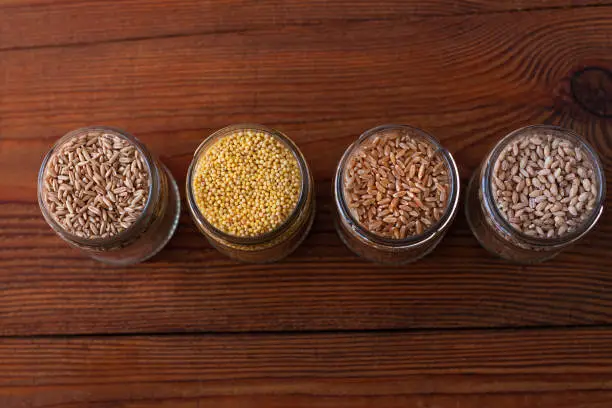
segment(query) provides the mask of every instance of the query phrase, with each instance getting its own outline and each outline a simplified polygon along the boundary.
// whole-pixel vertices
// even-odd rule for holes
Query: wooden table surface
[[[489,148],[508,131],[532,123],[560,124],[582,133],[597,148],[612,181],[612,1],[592,0],[389,0],[371,1],[125,0],[117,3],[98,0],[0,0],[0,407],[192,408],[199,407],[404,407],[435,408],[496,407],[612,407],[612,211],[606,211],[595,232],[554,260],[537,266],[516,266],[492,257],[480,247],[468,228],[462,211],[438,249],[420,262],[401,267],[377,266],[357,258],[343,246],[332,225],[331,177],[342,152],[362,131],[383,123],[408,123],[432,132],[455,155],[464,184]],[[176,235],[162,252],[146,263],[127,268],[104,267],[66,246],[44,222],[36,202],[36,176],[43,156],[57,138],[73,129],[95,123],[119,127],[134,133],[166,163],[182,186],[193,150],[207,134],[230,123],[259,122],[285,132],[297,142],[310,164],[316,180],[318,207],[314,229],[299,249],[283,262],[269,265],[241,265],[222,256],[205,241],[183,210]]]

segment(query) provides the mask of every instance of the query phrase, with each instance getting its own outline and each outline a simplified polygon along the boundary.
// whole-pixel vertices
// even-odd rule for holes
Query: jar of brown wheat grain
[[[583,237],[594,227],[602,214],[605,195],[605,178],[602,164],[595,151],[581,136],[570,130],[548,125],[535,125],[516,130],[507,135],[494,147],[474,173],[468,186],[466,198],[466,216],[471,229],[482,246],[494,254],[511,261],[528,264],[540,262],[551,258]]]
[[[176,230],[180,209],[180,200],[177,185],[171,173],[138,139],[122,130],[101,126],[92,126],[70,132],[58,140],[43,160],[38,177],[38,201],[45,220],[58,235],[72,246],[80,249],[96,260],[115,265],[128,265],[146,260],[162,249]]]
[[[402,264],[414,261],[424,256],[435,248],[446,233],[456,214],[460,187],[457,167],[451,154],[434,138],[422,130],[404,125],[383,125],[364,132],[345,152],[338,165],[334,182],[334,198],[338,213],[336,228],[343,242],[356,254],[375,262],[387,264]]]

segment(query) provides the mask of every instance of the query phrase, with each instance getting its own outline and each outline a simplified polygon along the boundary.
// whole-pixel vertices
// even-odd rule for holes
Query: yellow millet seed
[[[250,237],[257,236],[270,232],[282,224],[295,209],[300,193],[302,178],[297,160],[286,146],[270,134],[263,131],[237,131],[218,140],[203,153],[196,166],[193,188],[197,206],[208,222],[218,229],[228,234],[240,237]]]

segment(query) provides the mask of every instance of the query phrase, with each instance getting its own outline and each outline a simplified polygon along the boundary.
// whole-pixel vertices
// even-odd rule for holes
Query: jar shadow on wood
[[[509,261],[525,264],[538,263],[552,258],[570,245],[578,241],[594,228],[602,213],[605,197],[605,177],[603,167],[594,149],[578,134],[570,130],[548,125],[533,125],[513,131],[496,144],[473,174],[467,188],[465,210],[469,226],[481,245],[491,253]],[[592,209],[587,218],[570,232],[563,234],[550,233],[550,238],[536,236],[532,233],[528,234],[516,228],[500,211],[494,192],[494,170],[500,156],[510,145],[533,135],[548,135],[560,141],[566,141],[582,151],[588,167],[597,186],[594,196]],[[560,220],[551,215],[541,214],[534,222],[550,231],[550,227],[543,224],[548,218],[557,219],[551,228],[558,227]],[[536,206],[529,199],[526,208]],[[561,196],[550,198],[553,202]]]
[[[356,254],[373,262],[384,264],[397,265],[413,262],[430,253],[440,242],[457,214],[460,184],[457,166],[452,155],[434,137],[419,129],[405,125],[383,125],[364,132],[344,153],[337,167],[333,185],[333,190],[335,205],[337,210],[336,229],[343,243]],[[382,236],[369,230],[359,219],[350,207],[346,189],[346,175],[350,160],[362,147],[381,135],[385,135],[391,132],[408,135],[415,140],[431,146],[433,157],[439,158],[447,175],[448,189],[445,193],[445,206],[439,218],[421,232],[398,239],[393,237]],[[412,199],[408,199],[406,204],[411,204]]]
[[[82,251],[93,259],[109,264],[120,266],[134,264],[147,260],[159,252],[168,242],[177,228],[180,210],[180,199],[178,187],[170,171],[134,136],[122,130],[103,126],[93,126],[72,131],[59,139],[45,157],[40,168],[38,179],[38,199],[40,208],[45,219],[54,231],[66,242]],[[142,159],[149,178],[148,196],[142,211],[128,228],[111,236],[90,238],[70,231],[53,216],[45,199],[45,179],[50,161],[62,148],[67,143],[81,135],[98,132],[120,138],[136,149]]]

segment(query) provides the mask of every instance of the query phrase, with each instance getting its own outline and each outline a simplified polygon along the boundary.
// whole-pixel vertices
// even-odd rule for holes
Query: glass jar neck
[[[58,140],[43,160],[38,177],[38,202],[44,217],[51,227],[65,240],[77,247],[98,250],[111,249],[126,246],[145,232],[154,218],[162,211],[163,200],[161,199],[163,191],[168,188],[166,178],[157,161],[137,138],[122,130],[110,127],[100,126],[92,126],[70,132]],[[150,184],[148,197],[142,212],[130,227],[115,235],[105,238],[98,238],[92,239],[75,235],[65,229],[52,217],[43,197],[44,183],[48,163],[55,153],[67,142],[73,138],[86,132],[93,132],[91,131],[110,132],[126,139],[139,151],[149,175]]]
[[[603,212],[603,203],[605,199],[605,178],[602,164],[594,150],[585,142],[581,136],[570,130],[555,126],[547,125],[533,125],[518,129],[505,136],[486,157],[480,170],[480,184],[479,188],[482,195],[481,206],[497,233],[525,248],[536,248],[549,249],[566,246],[578,240],[591,230],[596,224]],[[559,137],[571,140],[579,145],[587,154],[593,165],[593,170],[596,175],[599,186],[598,196],[591,215],[573,232],[559,238],[540,238],[529,236],[517,230],[503,217],[496,204],[493,189],[493,175],[496,163],[501,154],[511,143],[517,139],[538,131],[551,133]]]
[[[334,179],[334,199],[342,220],[359,239],[371,245],[396,249],[402,249],[424,244],[436,238],[440,233],[444,232],[452,221],[457,208],[460,194],[460,184],[458,168],[452,156],[434,137],[419,129],[406,125],[387,124],[373,128],[365,132],[352,144],[346,150],[339,162]],[[401,239],[393,239],[380,236],[369,231],[365,228],[355,219],[348,206],[345,195],[344,182],[344,173],[351,157],[361,145],[375,135],[385,131],[396,129],[402,129],[413,133],[434,146],[437,153],[441,154],[449,173],[450,188],[447,208],[439,221],[419,235]]]
[[[257,246],[275,241],[293,230],[296,224],[300,224],[303,220],[304,211],[310,204],[313,198],[312,186],[313,180],[305,158],[295,143],[281,132],[259,124],[237,124],[220,129],[204,140],[195,151],[193,159],[189,167],[186,181],[187,203],[195,221],[199,229],[214,239],[230,245],[241,246]],[[214,226],[204,217],[197,204],[193,186],[196,176],[198,163],[207,150],[219,139],[236,131],[247,131],[249,130],[260,131],[268,133],[281,142],[292,154],[296,159],[301,176],[301,186],[297,202],[294,209],[284,222],[273,230],[264,234],[252,237],[241,237],[225,233]]]

